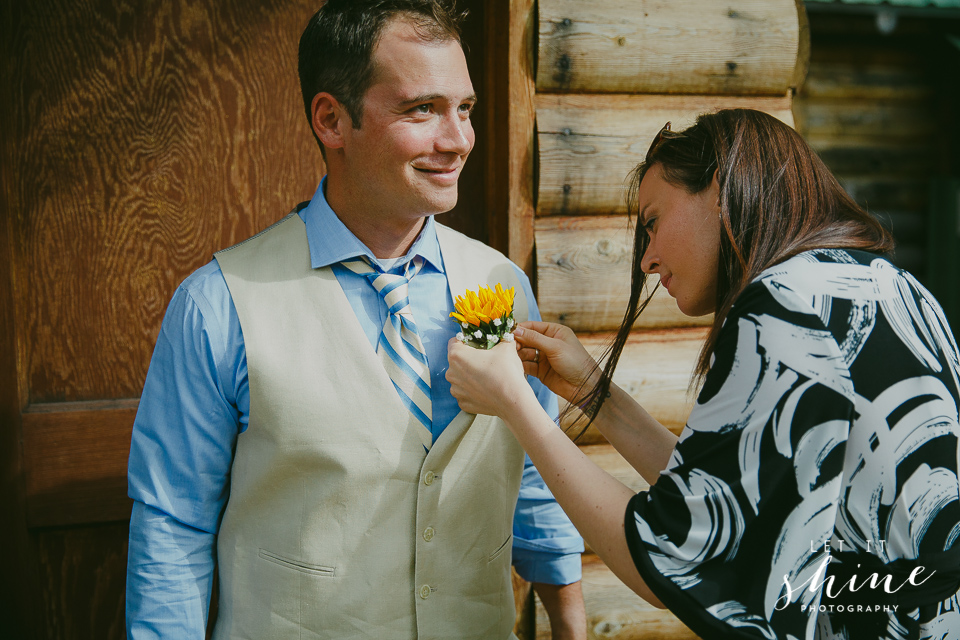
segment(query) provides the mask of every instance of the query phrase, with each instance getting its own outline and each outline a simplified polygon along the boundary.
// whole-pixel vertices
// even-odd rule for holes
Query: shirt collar
[[[298,213],[305,224],[311,260],[311,267],[316,268],[325,267],[349,259],[366,255],[377,267],[382,267],[369,248],[352,233],[341,221],[326,200],[324,192],[326,177],[324,177],[308,205]],[[395,268],[404,265],[415,256],[419,255],[438,272],[444,272],[434,218],[430,215],[425,221],[423,228],[406,255],[395,264]]]

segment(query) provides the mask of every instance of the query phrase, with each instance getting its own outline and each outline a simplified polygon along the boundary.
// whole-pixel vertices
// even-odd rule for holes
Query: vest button
[[[420,598],[425,600],[430,596],[431,590],[429,585],[423,585],[420,589],[419,594]]]
[[[435,530],[431,527],[428,526],[423,533],[423,539],[428,542],[432,540],[435,534]]]
[[[432,471],[427,471],[424,477],[424,484],[428,486],[432,484],[436,478],[436,474]]]

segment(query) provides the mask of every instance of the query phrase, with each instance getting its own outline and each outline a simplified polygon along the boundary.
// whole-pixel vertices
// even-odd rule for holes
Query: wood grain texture
[[[493,76],[488,71],[493,63],[492,46],[485,44],[489,27],[485,0],[459,0],[457,6],[469,13],[461,26],[462,39],[466,46],[465,53],[469,72],[479,99],[479,103],[471,119],[475,134],[475,145],[461,173],[458,186],[460,196],[456,205],[451,211],[436,216],[436,220],[461,232],[470,237],[486,243],[505,252],[506,246],[494,245],[491,236],[491,226],[506,226],[506,209],[494,209],[489,203],[490,165],[487,159],[497,147],[490,127],[496,127],[496,120],[491,120],[498,111],[497,97],[486,85],[486,78]],[[499,127],[492,130],[499,132]]]
[[[780,97],[627,95],[537,95],[537,120],[539,155],[538,215],[576,215],[626,213],[625,191],[628,175],[644,157],[652,140],[668,120],[675,132],[693,125],[698,114],[726,108],[751,108],[767,112],[792,126],[791,98],[785,95]]]
[[[896,177],[905,176],[914,177],[929,176],[937,170],[939,160],[931,152],[933,147],[925,141],[905,142],[834,138],[812,134],[805,137],[810,145],[838,178],[842,179],[849,175],[867,175]]]
[[[95,639],[100,640],[121,640],[125,639],[125,586],[128,527],[126,522],[90,526],[38,531],[33,535],[38,552],[37,560],[42,588],[41,604],[43,621],[38,637],[53,640]]]
[[[0,196],[0,546],[4,551],[0,556],[0,634],[12,638],[32,638],[40,623],[41,615],[35,596],[40,591],[33,560],[35,553],[26,528],[26,501],[23,484],[21,462],[21,426],[20,411],[26,403],[26,383],[17,365],[20,358],[16,327],[13,249],[12,213],[16,205],[14,200]],[[0,101],[0,189],[12,183],[13,175],[12,157],[16,152],[13,115],[9,98],[15,90],[11,63],[15,46],[14,27],[17,11],[13,3],[0,3],[0,94],[6,97]]]
[[[23,416],[23,461],[28,520],[31,526],[50,526],[129,519],[132,501],[127,497],[126,475],[131,433],[138,400],[116,402],[62,403],[30,406]]]
[[[535,212],[535,173],[536,143],[534,65],[534,40],[536,24],[535,0],[509,0],[508,55],[506,70],[491,70],[492,74],[506,72],[508,79],[507,94],[509,98],[508,125],[508,182],[509,197],[507,213],[508,225],[508,257],[533,278],[534,240],[533,223]]]
[[[723,94],[786,94],[802,76],[803,50],[800,12],[796,0],[732,0],[723,4],[710,0],[675,2],[668,0],[606,0],[602,2],[583,2],[579,0],[540,0],[537,91]]]
[[[878,139],[911,143],[925,141],[929,143],[939,128],[932,103],[926,101],[902,100],[895,101],[891,100],[878,101],[866,98],[810,98],[798,102],[796,110],[798,128],[813,136],[867,142]]]
[[[793,91],[790,93],[795,93],[797,89],[805,83],[809,70],[811,58],[811,31],[809,19],[806,9],[805,0],[795,0],[795,8],[797,12],[798,20],[798,42],[797,59],[794,76],[791,84]]]
[[[76,401],[139,396],[164,308],[179,280],[210,259],[213,251],[236,242],[283,216],[294,204],[311,196],[319,174],[319,155],[302,114],[296,71],[297,38],[316,3],[305,0],[272,0],[264,3],[166,2],[129,3],[118,0],[20,2],[14,69],[18,89],[11,98],[16,140],[12,179],[4,196],[13,202],[17,304],[31,402]]]
[[[634,237],[626,216],[587,216],[583,217],[554,217],[540,218],[536,221],[538,300],[543,320],[563,323],[581,332],[615,330],[622,322],[629,296]],[[682,314],[674,301],[664,289],[658,288],[650,304],[634,326],[648,328],[657,328],[702,325],[711,321],[710,317],[692,318]],[[658,283],[654,276],[648,286]]]
[[[890,256],[894,263],[923,279],[927,270],[927,244],[930,177],[941,172],[944,128],[935,81],[929,72],[928,51],[877,36],[856,42],[831,37],[819,42],[810,63],[810,73],[794,104],[797,127],[854,199],[874,214],[893,232],[897,246]]]
[[[654,331],[636,330],[629,335],[614,375],[614,382],[628,393],[657,420],[677,435],[682,430],[694,405],[695,389],[691,388],[693,369],[709,329],[702,327]],[[598,360],[613,341],[615,334],[582,334],[577,336],[592,355]],[[574,411],[560,424],[570,436],[576,436],[582,432],[586,421],[578,411]],[[592,426],[576,439],[579,444],[586,445],[605,442],[604,437]]]
[[[510,30],[502,27],[510,21],[510,8],[508,0],[496,0],[483,3],[484,27],[480,48],[484,56],[484,75],[472,77],[480,99],[475,110],[474,125],[482,123],[485,135],[486,152],[480,161],[485,163],[484,203],[487,209],[484,213],[487,219],[487,244],[505,254],[509,252],[510,153],[510,128],[502,125],[510,118],[509,87],[511,80],[509,50]]]
[[[841,98],[883,100],[929,100],[935,93],[925,69],[926,64],[923,53],[913,48],[897,46],[891,47],[889,42],[876,42],[862,41],[856,44],[848,42],[844,44],[819,42],[810,61],[808,75],[798,94],[804,98]]]
[[[592,640],[693,640],[698,638],[669,611],[657,609],[636,595],[613,574],[596,555],[588,554],[583,557],[583,574],[582,583],[587,616],[587,639]],[[546,612],[538,599],[537,604],[537,640],[547,640],[551,638]]]

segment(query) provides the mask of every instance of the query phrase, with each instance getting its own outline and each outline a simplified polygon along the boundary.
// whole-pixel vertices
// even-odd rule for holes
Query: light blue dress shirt
[[[130,525],[126,600],[128,637],[134,640],[145,638],[204,638],[215,563],[215,538],[229,494],[229,476],[237,440],[248,426],[249,395],[245,349],[239,319],[220,269],[215,259],[189,276],[176,291],[168,307],[155,348],[134,425],[128,471],[129,496],[135,500]],[[310,203],[299,213],[305,224],[313,268],[331,266],[374,350],[386,318],[386,306],[369,281],[336,263],[364,254],[385,269],[397,272],[416,254],[426,259],[422,271],[410,281],[408,293],[430,366],[434,441],[460,410],[446,379],[448,341],[458,330],[448,314],[454,310],[432,217],[426,220],[423,230],[405,257],[394,261],[377,261],[368,248],[347,229],[326,202],[322,181]],[[522,577],[530,581],[565,585],[580,579],[583,542],[527,457],[514,522],[513,564]],[[547,413],[556,416],[558,400],[537,379],[530,382]],[[527,277],[517,268],[533,320],[540,317]]]

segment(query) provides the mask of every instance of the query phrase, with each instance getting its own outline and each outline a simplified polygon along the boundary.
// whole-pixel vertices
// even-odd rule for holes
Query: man
[[[223,252],[187,279],[174,295],[160,332],[134,428],[129,465],[129,490],[135,504],[131,520],[127,594],[128,637],[202,638],[216,562],[220,596],[214,638],[510,638],[514,616],[509,574],[510,556],[521,575],[534,582],[559,638],[586,638],[578,559],[583,544],[504,425],[493,418],[460,413],[445,378],[447,341],[454,333],[451,296],[482,283],[517,287],[517,319],[538,315],[524,274],[497,252],[435,223],[431,215],[451,210],[457,200],[457,180],[475,140],[469,117],[475,101],[453,13],[438,0],[329,0],[311,20],[300,41],[300,73],[306,111],[329,171],[311,200],[262,233]],[[538,385],[543,404],[555,412],[557,400]]]

